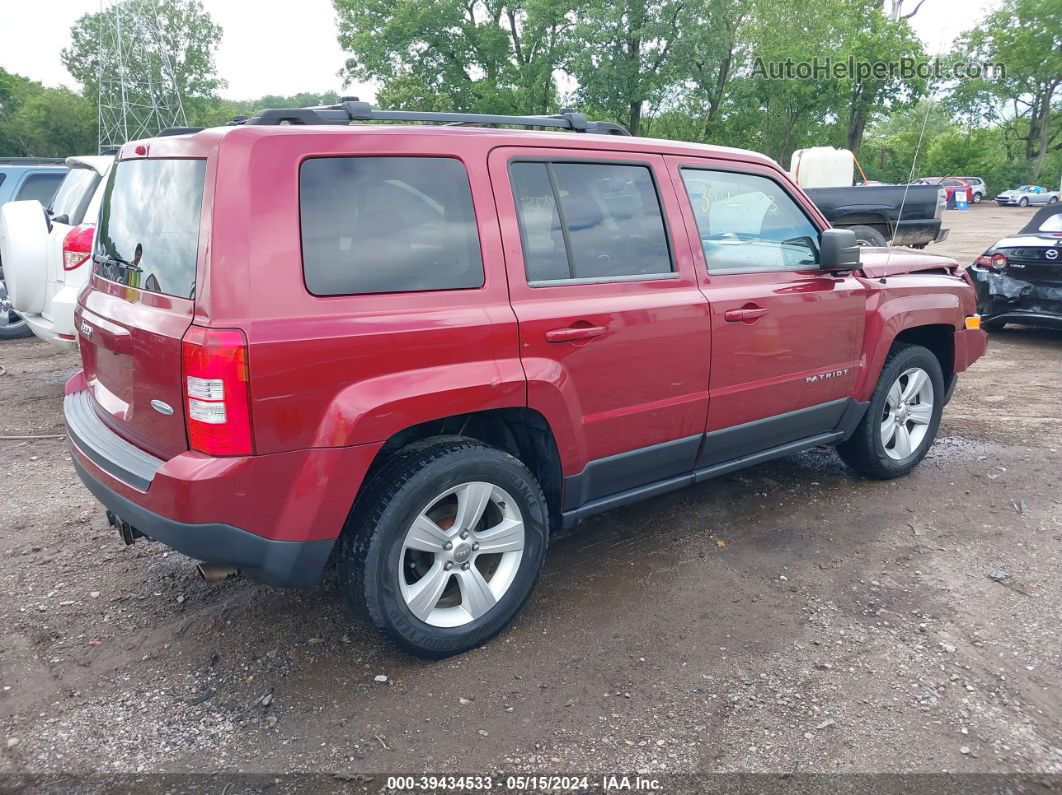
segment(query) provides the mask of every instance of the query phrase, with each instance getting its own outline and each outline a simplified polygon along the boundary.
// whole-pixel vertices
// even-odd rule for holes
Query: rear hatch
[[[165,459],[188,449],[182,381],[182,339],[193,317],[206,161],[201,159],[155,159],[120,160],[111,171],[102,201],[93,257],[93,279],[80,298],[76,320],[85,375],[97,413],[114,431],[146,451]]]

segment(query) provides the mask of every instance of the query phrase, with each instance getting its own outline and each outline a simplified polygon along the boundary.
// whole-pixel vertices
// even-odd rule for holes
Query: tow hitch
[[[131,545],[139,538],[146,538],[148,537],[128,523],[122,520],[110,510],[106,510],[106,514],[109,524],[117,529],[121,538],[126,545]]]

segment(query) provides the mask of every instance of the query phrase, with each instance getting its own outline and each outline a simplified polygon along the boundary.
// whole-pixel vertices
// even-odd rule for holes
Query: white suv
[[[78,295],[90,276],[93,235],[103,193],[104,181],[114,160],[113,156],[67,157],[68,172],[46,210],[38,201],[11,202],[0,207],[0,255],[3,261],[9,302],[13,310],[19,313],[36,336],[60,347],[77,348],[77,339],[73,315]]]

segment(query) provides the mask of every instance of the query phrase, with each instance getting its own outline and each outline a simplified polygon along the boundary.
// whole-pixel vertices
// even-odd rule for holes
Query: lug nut
[[[450,561],[446,561],[444,564],[444,570],[448,571],[452,569],[454,564]]]
[[[460,536],[463,540],[469,536],[469,531],[466,529],[460,531]]]
[[[443,549],[448,551],[452,549],[454,544],[450,541],[446,541],[443,546]]]
[[[480,543],[475,541],[472,545],[473,552],[474,551],[478,551],[480,547]]]
[[[470,562],[466,562],[462,564],[461,568],[465,571],[469,570],[470,566]]]

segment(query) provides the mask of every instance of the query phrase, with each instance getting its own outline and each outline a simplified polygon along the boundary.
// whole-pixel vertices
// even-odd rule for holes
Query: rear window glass
[[[206,160],[147,159],[124,161],[116,164],[112,170],[103,200],[96,238],[96,272],[107,279],[153,292],[187,298],[194,298],[199,232],[206,166]]]
[[[311,158],[302,164],[300,175],[301,232],[305,284],[315,296],[465,289],[480,287],[485,283],[468,176],[462,163],[452,158],[410,157]]]
[[[646,166],[582,162],[513,162],[510,171],[521,229],[527,278],[531,285],[575,279],[605,280],[619,278],[656,277],[673,272],[663,217],[650,170]]]
[[[51,209],[54,216],[67,215],[69,225],[76,225],[80,224],[92,194],[96,187],[100,178],[98,173],[89,167],[73,167],[66,175],[52,199]]]
[[[65,175],[65,171],[52,174],[35,174],[28,176],[19,188],[18,193],[14,200],[20,201],[37,200],[43,205],[48,205]]]

